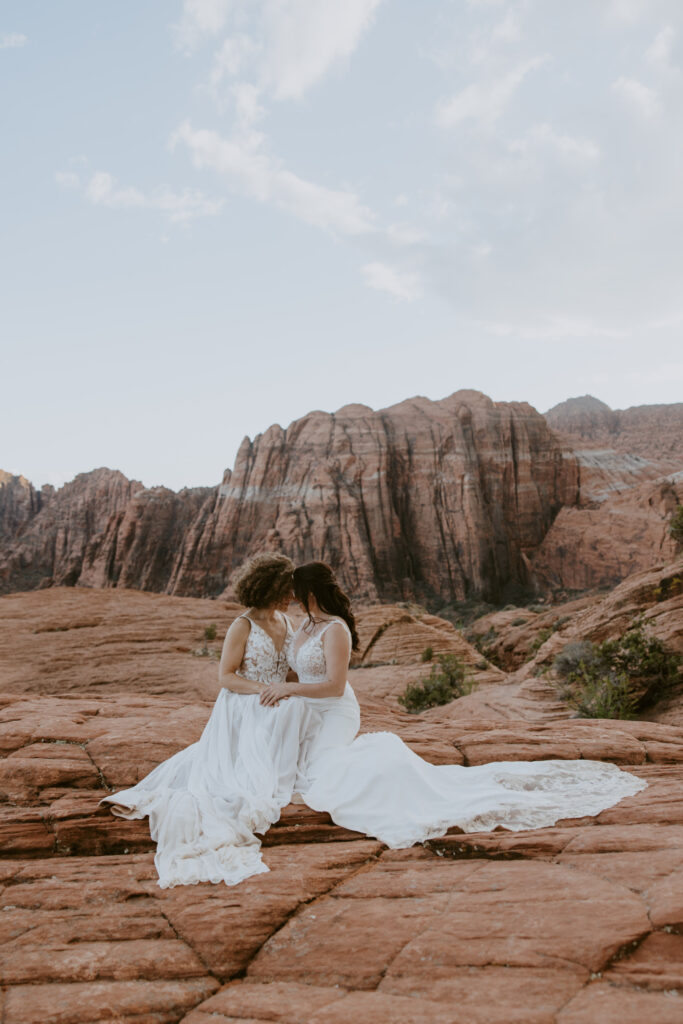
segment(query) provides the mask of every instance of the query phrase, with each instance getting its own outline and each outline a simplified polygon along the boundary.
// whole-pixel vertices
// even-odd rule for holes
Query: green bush
[[[518,617],[514,619],[510,622],[511,627],[518,627],[527,623],[529,621],[523,617]]]
[[[669,524],[669,533],[676,543],[683,545],[683,505],[678,504],[671,518]]]
[[[571,616],[566,615],[560,617],[553,622],[552,627],[553,632],[556,632],[563,628],[565,624],[571,620]]]
[[[543,627],[536,636],[531,646],[531,650],[532,654],[538,651],[543,644],[549,639],[553,632],[553,627]]]
[[[432,661],[434,654],[432,646],[427,646],[423,651],[421,657],[421,661],[424,663]]]
[[[634,717],[636,713],[656,703],[669,694],[679,678],[680,656],[668,650],[660,640],[647,636],[644,632],[642,622],[638,622],[619,638],[595,645],[586,641],[569,643],[556,658],[552,666],[559,677],[558,690],[560,697],[576,710],[579,717],[628,719]]]
[[[400,704],[411,713],[418,713],[429,708],[449,703],[453,700],[469,693],[475,688],[475,683],[467,676],[465,663],[455,654],[443,654],[438,656],[432,665],[429,677],[414,684],[409,684],[404,692],[398,699]]]
[[[204,629],[204,639],[208,642],[215,640],[217,631],[216,624],[212,623]]]

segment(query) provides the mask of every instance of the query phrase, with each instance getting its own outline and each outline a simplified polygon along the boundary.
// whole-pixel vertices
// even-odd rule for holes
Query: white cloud
[[[362,270],[366,285],[374,289],[387,292],[402,301],[413,301],[422,296],[422,289],[418,274],[379,262],[372,262],[363,266]]]
[[[614,20],[630,24],[634,24],[640,20],[648,10],[650,0],[610,0],[608,11],[608,15]]]
[[[260,50],[259,45],[248,35],[244,33],[237,33],[226,38],[215,55],[210,79],[213,90],[217,90],[226,78],[233,78],[245,72],[253,59]]]
[[[192,52],[203,40],[228,31],[216,53],[210,75],[211,88],[215,93],[226,80],[242,78],[279,100],[299,98],[334,66],[350,56],[373,23],[376,11],[382,0],[235,0],[185,0],[181,20],[175,27],[176,40],[182,49]]]
[[[187,121],[175,131],[171,141],[173,146],[182,143],[189,149],[195,167],[213,169],[225,178],[233,190],[262,202],[269,202],[307,223],[343,235],[362,235],[375,230],[373,213],[361,204],[357,196],[349,191],[331,189],[299,177],[287,169],[282,162],[268,153],[265,148],[265,137],[260,133],[251,131],[225,138],[213,131],[193,129]]]
[[[182,49],[188,52],[196,48],[205,38],[213,36],[223,29],[228,19],[231,10],[234,6],[234,0],[184,0],[181,19],[173,28],[177,45]]]
[[[114,209],[152,209],[165,213],[172,222],[187,222],[197,217],[218,214],[224,204],[223,199],[210,199],[197,190],[185,189],[178,193],[166,185],[162,185],[147,194],[136,187],[122,187],[118,185],[115,178],[107,172],[99,171],[92,175],[83,186],[83,193],[90,203]],[[60,186],[72,189],[81,187],[79,176],[71,172],[56,172],[55,179]]]
[[[511,8],[506,13],[502,19],[494,27],[492,33],[493,40],[508,43],[515,42],[520,39],[522,34],[517,11]]]
[[[264,25],[266,40],[266,50],[260,72],[266,85],[277,99],[298,98],[336,63],[348,57],[357,47],[361,37],[373,23],[375,12],[383,0],[307,0],[272,0],[264,7]]]
[[[573,136],[555,131],[548,123],[538,123],[529,128],[523,137],[512,141],[509,145],[510,151],[524,155],[528,155],[534,152],[545,151],[550,151],[569,163],[582,164],[592,164],[600,158],[600,147],[590,139]]]
[[[547,62],[548,56],[538,56],[524,62],[505,75],[487,82],[474,82],[448,100],[443,101],[437,106],[436,119],[440,126],[448,128],[455,126],[466,120],[471,119],[484,124],[492,123],[499,119],[511,101],[516,91],[529,73]]]
[[[612,83],[612,91],[625,101],[636,113],[648,119],[655,117],[659,110],[659,100],[656,92],[636,79],[622,76]]]
[[[27,43],[28,39],[26,35],[18,33],[0,33],[0,50],[5,49],[10,49],[23,47]]]
[[[668,25],[660,30],[651,44],[645,52],[645,61],[660,75],[670,78],[676,78],[680,76],[680,70],[672,62],[672,54],[676,33],[672,26]]]
[[[73,172],[56,172],[54,177],[56,182],[61,186],[65,188],[75,189],[80,187],[80,180],[78,175]]]

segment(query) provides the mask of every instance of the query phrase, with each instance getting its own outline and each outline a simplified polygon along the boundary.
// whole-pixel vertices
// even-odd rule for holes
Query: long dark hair
[[[359,639],[356,628],[356,623],[348,596],[342,591],[330,566],[323,562],[310,562],[295,568],[293,578],[294,595],[310,615],[309,596],[313,594],[322,612],[342,618],[349,628],[352,640],[352,648],[355,652],[359,647]]]

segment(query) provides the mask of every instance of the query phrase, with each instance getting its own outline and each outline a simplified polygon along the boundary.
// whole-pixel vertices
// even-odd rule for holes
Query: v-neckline
[[[289,627],[287,618],[283,615],[285,627],[285,636],[281,647],[278,648],[273,638],[268,631],[248,615],[244,613],[244,617],[254,626],[261,630],[269,639],[278,658],[279,658],[284,651],[289,634]]]
[[[293,646],[293,657],[296,657],[307,643],[314,639],[318,639],[324,633],[324,629],[318,633],[314,633],[306,636],[306,639],[301,644]],[[324,622],[328,625],[333,622],[340,621],[337,617],[333,617],[326,620],[321,620],[317,625]],[[304,632],[304,623],[298,628],[297,632]]]

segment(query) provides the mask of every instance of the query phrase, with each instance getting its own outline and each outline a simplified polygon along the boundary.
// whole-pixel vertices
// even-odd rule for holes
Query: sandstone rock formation
[[[358,668],[350,675],[363,707],[363,728],[391,728],[434,763],[478,764],[501,759],[591,757],[615,761],[648,781],[648,789],[594,818],[565,821],[550,829],[517,833],[451,834],[408,851],[389,852],[376,841],[334,826],[327,816],[292,805],[263,839],[270,872],[232,889],[207,884],[163,891],[157,888],[147,823],[118,820],[97,803],[106,792],[132,783],[159,761],[198,737],[210,709],[208,684],[217,662],[194,654],[208,622],[216,621],[219,637],[238,608],[223,602],[124,591],[56,588],[0,597],[0,789],[0,882],[3,899],[0,934],[4,1024],[252,1024],[277,1020],[285,1024],[347,1024],[360,1019],[409,1024],[640,1024],[644,1020],[677,1024],[681,1017],[683,893],[683,727],[659,722],[591,722],[548,718],[541,702],[519,700],[520,683],[491,680],[469,697],[415,717],[400,711],[390,684],[391,675],[422,672],[418,651],[429,629],[447,641],[450,632],[441,620],[401,607],[361,610],[361,638],[368,657],[387,636],[401,664]],[[662,577],[649,576],[624,584],[610,606],[586,608],[598,630],[639,609],[656,608],[663,629]]]
[[[683,468],[683,403],[638,406],[614,411],[604,403],[590,396],[570,399],[555,406],[544,414],[551,428],[574,448],[606,448],[658,464],[662,473]]]
[[[215,593],[225,585],[228,572],[255,550],[278,547],[299,561],[322,558],[337,568],[351,593],[392,600],[398,598],[463,599],[471,590],[499,599],[506,589],[529,583],[524,551],[538,545],[560,507],[574,500],[577,476],[572,461],[562,458],[560,448],[541,417],[527,404],[493,402],[479,393],[464,391],[438,402],[417,398],[376,413],[362,406],[346,407],[334,415],[315,412],[286,428],[272,427],[261,437],[243,443],[232,474],[224,481],[212,510],[188,534],[185,551],[171,584],[174,593]]]
[[[611,587],[618,581],[637,572],[674,559],[677,547],[669,533],[669,521],[677,505],[683,503],[683,473],[643,484],[612,495],[595,508],[562,508],[540,545],[529,556],[539,589],[546,593],[553,593]]]
[[[377,413],[364,406],[348,405],[334,414],[314,412],[284,429],[277,426],[242,444],[235,465],[218,488],[198,488],[175,493],[162,487],[149,488],[105,468],[81,475],[54,494],[49,487],[37,492],[22,478],[0,474],[0,593],[63,584],[102,588],[131,587],[163,593],[214,597],[227,592],[232,571],[247,555],[262,549],[284,550],[297,560],[324,558],[337,568],[344,584],[357,598],[423,601],[435,608],[476,595],[498,603],[535,589],[551,592],[611,586],[628,573],[652,566],[672,551],[665,520],[681,497],[678,470],[683,470],[683,406],[642,407],[615,413],[593,398],[573,399],[542,416],[525,403],[495,403],[478,392],[461,391],[437,403],[418,397]]]
[[[577,461],[564,454],[542,416],[525,403],[495,403],[478,392],[462,391],[438,403],[418,398],[378,412],[352,405],[334,414],[314,412],[284,429],[276,426],[241,447],[234,467],[217,490],[201,489],[174,494],[161,488],[145,491],[142,486],[106,469],[82,475],[66,486],[6,544],[0,564],[0,584],[6,592],[53,582],[94,586],[132,586],[178,594],[215,596],[224,591],[233,569],[249,554],[264,549],[283,549],[298,561],[321,557],[337,567],[346,586],[357,596],[409,599],[417,597],[446,601],[478,591],[495,600],[530,584],[526,552],[538,546],[560,508],[577,498]]]

